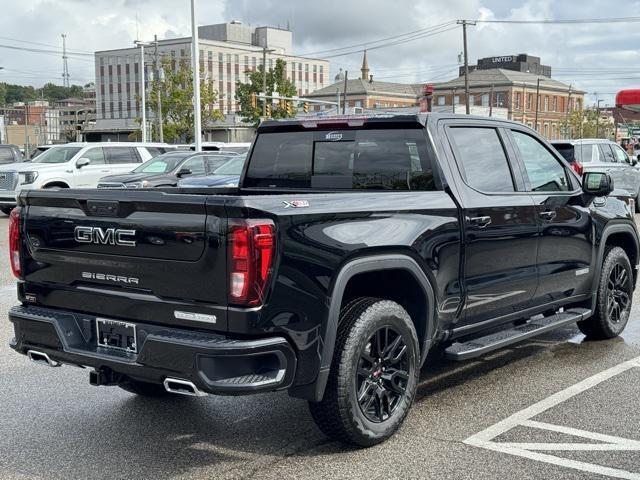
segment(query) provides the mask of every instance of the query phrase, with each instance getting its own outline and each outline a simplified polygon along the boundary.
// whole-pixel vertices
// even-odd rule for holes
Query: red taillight
[[[580,176],[582,176],[583,172],[583,168],[582,164],[577,161],[575,161],[571,163],[571,165],[572,169]]]
[[[240,220],[230,224],[229,243],[229,264],[230,268],[229,285],[229,303],[250,306],[262,304],[266,287],[271,273],[275,248],[275,228],[273,222],[269,220]]]
[[[11,212],[9,218],[9,245],[10,263],[13,274],[19,279],[21,275],[20,252],[19,250],[20,242],[20,211],[18,208],[14,208]]]

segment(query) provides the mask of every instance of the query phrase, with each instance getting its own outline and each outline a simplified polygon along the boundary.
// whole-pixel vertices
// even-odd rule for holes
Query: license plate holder
[[[131,323],[103,318],[96,318],[97,346],[101,347],[123,351],[133,353],[137,353],[137,336],[136,325]]]

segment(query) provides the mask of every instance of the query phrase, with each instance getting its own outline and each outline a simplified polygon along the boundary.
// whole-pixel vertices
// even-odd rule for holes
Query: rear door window
[[[106,152],[108,153],[109,163],[114,164],[123,164],[140,163],[141,159],[135,147],[105,147]]]
[[[513,192],[515,189],[512,175],[504,148],[495,128],[479,127],[450,127],[449,132],[456,154],[456,158],[462,175],[468,185],[482,192]]]
[[[312,131],[304,132],[272,133],[259,135],[253,150],[244,184],[250,187],[277,187],[331,189],[423,190],[435,190],[433,168],[422,129],[372,129],[366,130]]]

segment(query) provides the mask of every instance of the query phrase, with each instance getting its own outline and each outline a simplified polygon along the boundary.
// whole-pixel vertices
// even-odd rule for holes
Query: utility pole
[[[199,53],[198,48],[198,30],[196,18],[196,4],[195,0],[191,0],[191,16],[192,38],[192,59],[193,81],[193,88],[194,94],[193,98],[194,110],[194,131],[195,151],[198,152],[202,151],[201,142],[201,122],[200,87]]]
[[[24,131],[25,139],[25,149],[24,153],[26,159],[30,159],[29,139],[28,130],[29,108],[29,104],[27,99],[25,102],[25,121],[24,123],[25,127]]]
[[[68,58],[66,52],[66,34],[61,34],[63,46],[63,51],[62,55],[63,63],[63,71],[62,75],[63,79],[63,86],[69,89],[70,85],[69,79],[70,75],[68,69]]]
[[[343,93],[343,97],[342,114],[346,114],[347,98],[347,90],[348,72],[349,71],[345,70],[344,81]]]
[[[538,130],[538,126],[537,128],[538,122],[539,101],[539,99],[540,78],[537,79],[536,90],[536,100],[535,111],[534,124],[534,128],[537,132]]]
[[[165,75],[161,75],[161,67],[159,63],[158,48],[158,44],[157,35],[154,35],[154,63],[156,79],[156,88],[157,116],[156,114],[158,136],[160,144],[164,142],[163,137],[163,118],[162,111],[161,90],[160,86],[164,80],[162,77]]]
[[[338,115],[340,111],[340,93],[339,88],[336,88],[336,115]]]
[[[569,87],[567,101],[565,116],[565,140],[567,137],[567,131],[569,128],[569,122],[568,124],[571,101],[572,91],[572,84],[570,84]]]
[[[494,92],[494,86],[495,85],[491,84],[490,91],[489,114],[489,117],[493,116],[492,115],[493,104]]]
[[[597,100],[596,109],[597,116],[596,119],[596,138],[599,138],[599,130],[600,110],[600,103],[604,100]]]
[[[453,87],[452,92],[452,113],[455,114],[456,103],[455,100],[456,93],[456,89],[457,88]]]
[[[468,57],[467,32],[467,25],[475,25],[475,22],[471,22],[467,20],[458,20],[456,24],[461,24],[463,29],[463,43],[464,65],[464,73],[465,95],[465,110],[467,115],[470,114],[469,89],[469,83],[468,76],[469,72]]]

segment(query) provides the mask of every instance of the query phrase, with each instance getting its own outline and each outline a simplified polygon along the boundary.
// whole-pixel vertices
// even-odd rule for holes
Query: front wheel
[[[630,261],[625,251],[619,247],[611,247],[606,252],[600,275],[597,293],[596,309],[591,317],[578,323],[579,328],[589,339],[608,339],[618,336],[626,327],[631,309],[634,286],[633,273]]]
[[[347,305],[341,312],[335,351],[328,382],[322,401],[309,403],[311,414],[318,427],[331,438],[362,446],[370,446],[386,440],[400,427],[412,404],[417,386],[419,367],[419,350],[416,330],[408,313],[398,304],[391,301],[372,298],[359,298]]]

